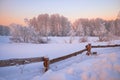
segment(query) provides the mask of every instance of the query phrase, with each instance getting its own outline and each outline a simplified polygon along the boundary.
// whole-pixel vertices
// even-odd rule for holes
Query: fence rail
[[[14,59],[0,60],[0,67],[10,66],[19,65],[30,64],[31,63],[40,62],[44,61],[44,57],[37,57],[33,58],[28,58]],[[53,63],[61,61],[74,56],[81,54],[85,51],[87,51],[86,47],[85,49],[81,50],[77,52],[72,53],[61,57],[55,58],[51,60],[49,60],[50,64],[54,64]],[[91,48],[101,48],[114,47],[120,47],[120,45],[99,45],[97,46],[91,46]]]
[[[114,47],[120,47],[120,44],[117,44],[113,45],[103,45],[91,46],[93,48],[101,48]]]
[[[86,49],[82,49],[84,50],[81,50],[77,52],[72,53],[64,56],[60,57],[50,60],[50,64],[64,60],[71,57],[76,56],[79,54],[82,54],[85,50],[86,52]]]
[[[36,62],[42,62],[43,61],[43,57],[37,57],[35,58],[28,58],[14,59],[10,59],[4,60],[0,60],[0,67],[11,66],[17,65],[21,65],[28,64]]]

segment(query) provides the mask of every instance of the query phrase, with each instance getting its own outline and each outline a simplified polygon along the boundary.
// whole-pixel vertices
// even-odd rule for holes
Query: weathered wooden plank
[[[14,59],[10,59],[4,60],[0,60],[0,67],[10,66],[19,65],[27,64],[36,62],[40,62],[43,61],[43,57],[38,57],[34,58],[28,58]]]
[[[120,47],[120,45],[118,44],[114,44],[116,45],[103,45],[91,46],[93,48],[100,48],[113,47]]]
[[[77,52],[71,53],[71,54],[60,57],[50,60],[50,64],[54,64],[53,63],[61,61],[71,57],[76,56],[79,54],[80,54],[85,51],[87,50],[85,49],[82,50]]]

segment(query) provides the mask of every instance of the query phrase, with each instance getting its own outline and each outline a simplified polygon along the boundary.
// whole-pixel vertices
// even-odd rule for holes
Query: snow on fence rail
[[[10,66],[19,65],[30,64],[31,63],[40,62],[44,61],[45,63],[44,57],[38,57],[34,58],[29,58],[15,59],[1,60],[0,61],[0,67]],[[60,57],[52,59],[53,60],[49,60],[49,63],[52,64],[56,62],[58,62],[66,59],[77,55],[80,54],[81,54],[85,51],[88,51],[87,48],[84,49],[77,52],[71,53],[71,54]],[[97,46],[91,46],[91,48],[100,48],[113,47],[120,47],[120,45],[99,45]]]

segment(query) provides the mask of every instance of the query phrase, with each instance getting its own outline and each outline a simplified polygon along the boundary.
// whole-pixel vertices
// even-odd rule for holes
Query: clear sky
[[[70,21],[74,21],[75,19],[82,18],[90,18],[88,19],[95,18],[101,18],[109,20],[111,19],[115,19],[117,15],[120,10],[120,0],[0,0],[0,24],[4,25],[8,25],[12,23],[24,24],[24,18],[28,18],[28,19],[38,16],[40,14],[49,13],[47,14],[52,14],[57,13],[61,15],[66,16]]]

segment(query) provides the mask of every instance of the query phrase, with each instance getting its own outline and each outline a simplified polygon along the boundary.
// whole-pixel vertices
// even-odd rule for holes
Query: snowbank
[[[33,80],[120,80],[120,55],[119,55],[115,53],[111,53],[109,54],[102,54],[91,59],[83,61],[79,63],[74,63],[70,66],[67,67],[67,68],[59,70],[60,71],[54,71],[50,70],[45,73],[42,77],[37,77],[39,76],[34,77]]]

